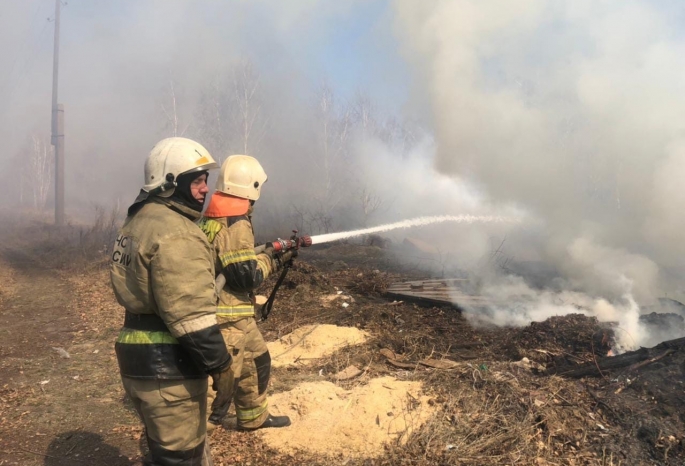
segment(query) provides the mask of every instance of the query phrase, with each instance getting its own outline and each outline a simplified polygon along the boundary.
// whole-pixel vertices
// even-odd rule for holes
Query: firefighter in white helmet
[[[239,430],[251,430],[270,427],[284,427],[290,425],[290,419],[286,416],[276,416],[269,413],[266,392],[270,378],[271,358],[264,340],[256,324],[254,290],[271,274],[292,258],[295,252],[291,250],[279,255],[274,254],[272,248],[256,255],[251,217],[254,202],[259,199],[261,189],[268,178],[259,162],[255,158],[244,155],[234,155],[227,158],[222,165],[215,192],[199,225],[215,248],[217,271],[225,276],[226,282],[219,294],[217,317],[222,334],[233,359],[232,367],[237,385],[234,400]],[[225,415],[225,409],[213,410],[209,420],[210,424],[220,425]]]
[[[167,138],[155,145],[145,162],[145,184],[132,206],[115,242],[111,259],[111,281],[117,300],[125,309],[125,319],[115,347],[124,388],[144,424],[150,455],[146,460],[146,465],[203,466],[213,464],[206,441],[207,379],[210,375],[217,394],[213,407],[226,409],[233,396],[233,375],[230,369],[231,359],[217,324],[212,249],[196,222],[200,217],[208,189],[206,185],[208,170],[219,167],[207,150],[197,142],[183,138]]]

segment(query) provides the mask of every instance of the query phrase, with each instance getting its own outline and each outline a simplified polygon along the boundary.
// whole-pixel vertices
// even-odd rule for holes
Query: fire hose
[[[274,258],[278,258],[285,253],[292,250],[296,251],[303,247],[308,247],[312,245],[312,241],[311,237],[306,235],[298,237],[297,230],[293,230],[293,234],[290,239],[283,239],[279,238],[273,242],[260,245],[255,247],[255,254],[260,254],[270,250]],[[271,312],[277,292],[284,280],[293,263],[292,256],[289,260],[282,264],[282,271],[272,291],[267,300],[261,307],[259,312],[260,318],[260,322],[266,320]],[[215,284],[215,288],[218,292],[225,286],[226,278],[222,272],[216,277]]]

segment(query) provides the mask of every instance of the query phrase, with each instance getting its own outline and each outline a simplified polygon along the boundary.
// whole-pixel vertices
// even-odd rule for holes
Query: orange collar
[[[217,191],[213,195],[207,208],[204,214],[207,217],[217,218],[224,217],[238,216],[247,214],[250,206],[250,201],[248,200],[225,194]]]

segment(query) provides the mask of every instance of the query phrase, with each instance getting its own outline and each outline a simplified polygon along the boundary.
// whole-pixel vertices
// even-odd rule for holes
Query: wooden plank
[[[449,305],[458,308],[464,305],[484,306],[488,304],[487,300],[474,299],[470,300],[465,299],[459,300],[446,299],[444,298],[424,297],[419,295],[415,296],[409,296],[402,294],[396,294],[388,293],[387,296],[392,299],[399,299],[410,302],[415,302],[421,304],[428,304]]]
[[[400,283],[415,284],[427,284],[436,283],[457,282],[461,282],[461,281],[465,282],[470,281],[469,279],[461,278],[446,278],[444,279],[431,279],[412,281],[402,282]]]
[[[465,293],[459,290],[450,289],[434,290],[418,290],[396,289],[389,289],[386,291],[390,292],[403,293],[421,295],[433,295],[456,296],[466,296],[473,297],[479,295],[473,295]]]
[[[388,293],[410,296],[415,297],[420,297],[440,299],[451,300],[460,300],[483,301],[489,301],[488,299],[480,296],[476,296],[463,294],[459,293],[454,293],[416,292],[411,292],[407,291],[397,292],[388,290]]]
[[[438,279],[416,280],[391,284],[386,291],[386,295],[393,298],[427,304],[450,305],[459,308],[460,304],[465,305],[483,306],[491,302],[490,300],[481,296],[466,294],[460,287],[461,283],[470,281],[469,279],[457,278],[449,278],[445,279]]]
[[[446,290],[450,291],[453,290],[458,291],[462,289],[458,287],[444,286],[412,286],[414,287],[406,286],[391,286],[387,289],[397,290],[418,291],[432,291],[430,290],[437,291]]]
[[[454,294],[458,294],[469,295],[468,293],[464,293],[462,290],[446,288],[428,288],[420,289],[398,288],[388,288],[387,291],[397,292],[420,293],[435,293]]]
[[[395,289],[389,289],[386,291],[391,292],[403,293],[414,294],[437,295],[452,296],[471,296],[469,297],[480,296],[461,292],[460,290],[448,290],[450,289],[442,290],[417,290]]]

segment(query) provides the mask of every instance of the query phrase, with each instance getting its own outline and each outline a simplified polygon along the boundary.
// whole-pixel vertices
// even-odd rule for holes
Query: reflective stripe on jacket
[[[110,276],[116,299],[126,310],[126,319],[115,346],[122,376],[136,378],[177,379],[206,377],[206,373],[229,366],[230,358],[217,325],[216,314],[212,249],[203,233],[191,219],[196,218],[198,214],[168,199],[152,198],[133,215],[127,218],[115,242],[111,259]]]
[[[252,293],[269,275],[275,268],[274,260],[267,253],[255,254],[254,249],[254,237],[251,221],[248,215],[230,217],[212,218],[205,217],[199,223],[200,227],[215,248],[217,273],[223,273],[226,279],[226,284],[219,294],[219,302],[217,308],[217,319],[219,323],[236,321],[248,317],[254,317],[254,305],[251,297]]]

